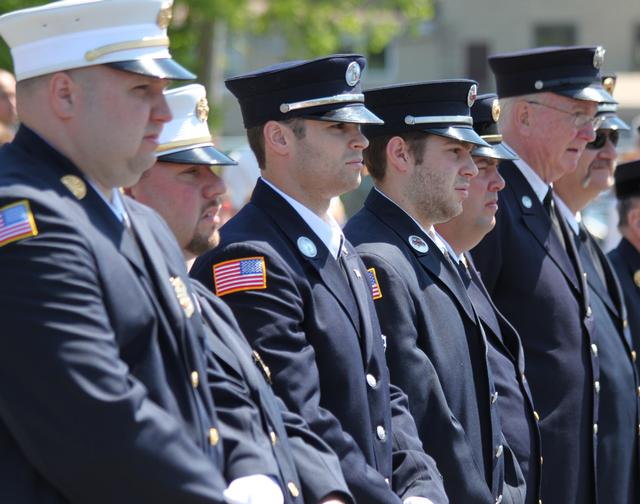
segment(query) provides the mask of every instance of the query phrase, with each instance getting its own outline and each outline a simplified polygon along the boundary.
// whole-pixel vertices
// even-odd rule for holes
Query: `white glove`
[[[414,496],[410,496],[412,497],[409,497],[402,502],[405,504],[433,504],[433,503],[430,499],[422,497]]]
[[[265,475],[254,475],[237,478],[231,482],[227,488],[223,492],[225,499],[228,504],[284,504],[284,497],[282,491],[278,483],[273,479]]]

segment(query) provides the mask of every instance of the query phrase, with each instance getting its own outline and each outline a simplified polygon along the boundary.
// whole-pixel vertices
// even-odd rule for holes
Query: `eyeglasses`
[[[574,117],[574,126],[577,128],[581,128],[587,125],[587,124],[591,124],[594,130],[597,130],[602,123],[604,117],[600,116],[595,116],[595,117],[582,113],[576,112],[572,112],[556,107],[542,103],[534,101],[527,101],[527,103],[541,106],[563,113]]]
[[[615,130],[601,130],[596,132],[596,137],[594,141],[586,145],[586,148],[592,150],[597,150],[601,149],[605,145],[607,138],[610,140],[613,146],[617,146],[619,139],[619,131]]]

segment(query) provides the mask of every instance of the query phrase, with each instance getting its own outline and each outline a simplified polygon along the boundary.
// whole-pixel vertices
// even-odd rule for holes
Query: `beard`
[[[185,248],[190,253],[197,257],[214,248],[219,244],[220,238],[219,231],[216,229],[212,234],[204,234],[196,232]]]

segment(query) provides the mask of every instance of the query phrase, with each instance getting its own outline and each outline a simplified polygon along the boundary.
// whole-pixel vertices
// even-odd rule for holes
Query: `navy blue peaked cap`
[[[622,199],[633,196],[640,196],[640,160],[636,160],[627,163],[619,164],[616,169],[614,177],[615,181],[615,191],[618,199]]]
[[[489,145],[473,130],[470,109],[474,102],[477,94],[477,83],[472,80],[446,80],[388,86],[365,91],[365,105],[384,120],[384,125],[363,125],[363,133],[370,138],[386,135],[395,135],[409,131],[421,131],[480,145]]]
[[[284,62],[226,80],[225,85],[238,100],[240,105],[245,129],[264,124],[270,120],[285,120],[297,117],[330,121],[362,124],[383,122],[365,107],[360,78],[367,62],[363,56],[355,54],[337,54],[312,60]]]
[[[500,107],[497,95],[493,93],[481,95],[477,97],[475,102],[471,109],[471,113],[473,120],[473,128],[480,137],[490,145],[488,146],[476,146],[472,152],[472,155],[497,159],[513,160],[518,158],[514,152],[502,143],[502,136],[499,132],[497,124],[500,114]]]
[[[570,46],[566,47],[543,47],[512,53],[489,56],[489,64],[495,76],[498,96],[502,98],[542,92],[551,92],[572,98],[600,103],[614,101],[612,96],[603,88],[599,75],[599,70],[603,63],[605,50],[600,46]]]

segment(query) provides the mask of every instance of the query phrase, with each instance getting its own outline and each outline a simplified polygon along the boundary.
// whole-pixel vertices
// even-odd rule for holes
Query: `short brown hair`
[[[246,132],[249,145],[255,156],[258,164],[261,170],[265,169],[266,162],[264,138],[263,130],[266,123],[249,128]],[[293,132],[297,140],[299,140],[304,138],[306,134],[305,124],[302,118],[293,118],[278,122],[288,126]]]
[[[407,143],[410,153],[415,159],[416,164],[421,164],[423,160],[426,142],[429,134],[421,131],[409,131],[394,135],[387,135],[375,137],[369,140],[369,146],[364,151],[364,161],[369,173],[373,179],[379,181],[383,180],[386,172],[387,159],[386,158],[386,148],[388,143],[392,138],[397,136],[403,139]]]

